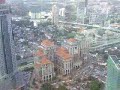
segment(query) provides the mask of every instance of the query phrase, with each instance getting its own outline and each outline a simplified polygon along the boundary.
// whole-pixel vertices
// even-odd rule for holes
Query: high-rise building
[[[76,3],[77,7],[77,22],[84,23],[86,23],[87,16],[88,10],[88,0],[77,0],[77,5]]]
[[[52,23],[56,25],[58,24],[58,13],[59,15],[58,7],[55,5],[53,5],[52,10]]]
[[[36,78],[41,80],[39,81],[47,82],[45,81],[53,80],[51,79],[55,76],[54,67],[54,63],[50,61],[52,60],[50,60],[45,56],[40,59],[36,61],[35,61],[34,65],[35,63],[35,70],[37,77]]]
[[[108,68],[107,73],[107,77],[106,90],[120,90],[120,60],[117,56],[113,55],[109,57],[107,63],[108,63],[107,70]]]
[[[14,52],[14,47],[13,38],[14,40],[13,36],[13,33],[11,29],[11,23],[10,12],[10,8],[9,6],[5,4],[5,0],[0,0],[0,79],[3,79],[2,83],[4,80],[5,79],[6,79],[6,76],[10,77],[12,76],[14,71],[16,67]],[[0,87],[0,90],[8,90],[3,88],[2,89],[2,84]],[[3,78],[4,76],[5,78]]]
[[[2,63],[0,65],[1,67],[0,72],[1,70],[0,74],[2,75],[7,74],[9,74],[13,72],[13,60],[12,62],[13,58],[13,54],[12,49],[13,48],[12,46],[13,38],[12,36],[13,34],[11,30],[11,26],[10,11],[9,6],[8,6],[4,4],[0,4],[0,60]]]

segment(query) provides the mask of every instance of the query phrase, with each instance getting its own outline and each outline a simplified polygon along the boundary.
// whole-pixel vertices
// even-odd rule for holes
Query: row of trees
[[[103,84],[96,80],[92,80],[94,81],[91,81],[90,86],[90,90],[101,90],[103,88]]]

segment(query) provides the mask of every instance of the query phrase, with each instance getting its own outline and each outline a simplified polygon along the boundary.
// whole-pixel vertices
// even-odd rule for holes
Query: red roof
[[[35,63],[35,67],[39,68],[41,65],[52,64],[52,63],[46,56],[44,57],[39,61]]]
[[[40,48],[35,55],[36,56],[37,56],[41,57],[45,55],[43,49]]]
[[[45,41],[44,39],[41,43],[41,45],[49,47],[47,46],[53,46],[54,44],[55,43],[47,39]]]
[[[42,65],[49,64],[53,63],[46,57],[43,57],[40,62]]]
[[[75,42],[78,41],[74,38],[70,38],[66,41],[71,42]]]
[[[56,50],[56,55],[57,55],[65,60],[67,60],[71,58],[71,56],[68,51],[68,50],[63,47],[61,47]]]

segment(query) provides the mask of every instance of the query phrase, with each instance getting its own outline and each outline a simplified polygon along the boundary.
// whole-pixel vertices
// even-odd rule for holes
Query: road
[[[76,80],[77,78],[82,78],[84,75],[91,74],[92,71],[93,70],[92,63],[97,63],[97,60],[96,57],[92,56],[91,54],[88,54],[88,60],[81,66],[82,67],[75,71],[75,72],[73,72],[73,81]],[[89,60],[89,61],[88,61]]]
[[[115,44],[120,43],[120,38],[115,39],[109,40],[108,39],[107,43],[105,43],[101,45],[96,45],[90,48],[90,50],[97,49],[99,49],[103,47],[103,48],[107,46]]]
[[[73,25],[77,25],[74,27],[79,26],[77,27],[82,26],[88,27],[99,28],[109,30],[111,31],[120,33],[120,30],[109,27],[103,27],[98,25],[94,25],[84,24],[73,22],[60,21],[58,22],[61,23],[68,25],[66,24]],[[73,27],[73,26],[72,25],[72,27]]]

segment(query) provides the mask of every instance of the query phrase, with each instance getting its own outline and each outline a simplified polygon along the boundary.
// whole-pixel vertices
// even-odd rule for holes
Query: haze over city
[[[0,90],[120,90],[120,0],[0,0]]]

